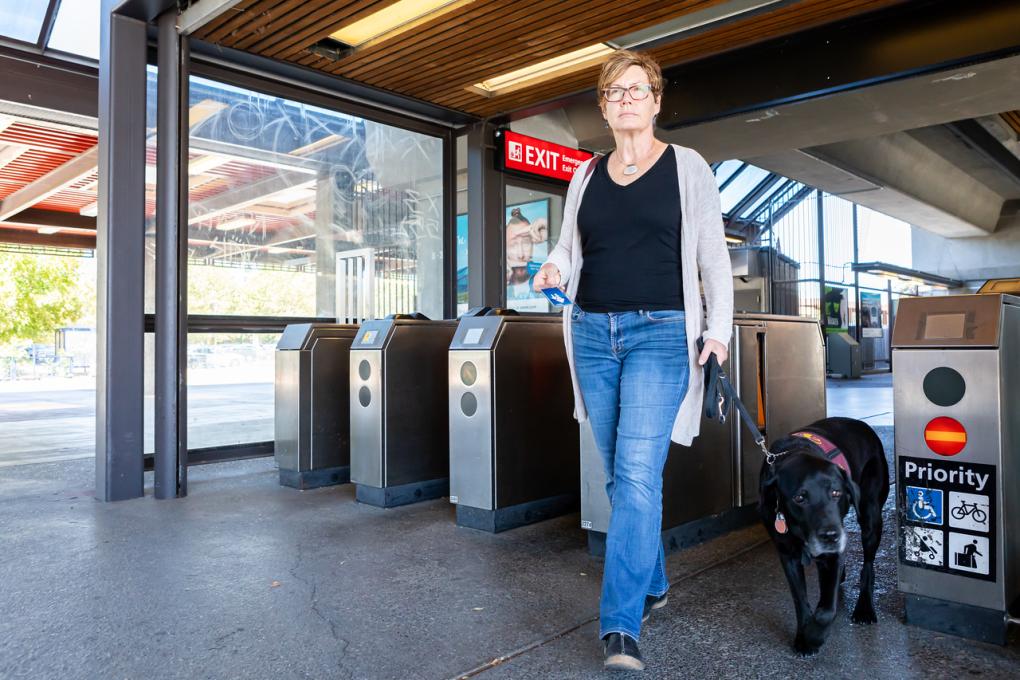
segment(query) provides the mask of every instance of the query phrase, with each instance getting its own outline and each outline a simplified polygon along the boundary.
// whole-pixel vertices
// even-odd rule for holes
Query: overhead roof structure
[[[240,0],[193,32],[193,37],[211,44],[284,61],[484,118],[531,107],[592,89],[605,54],[564,67],[546,63],[551,59],[602,45],[641,48],[666,66],[684,63],[902,3],[904,0],[758,0],[753,2],[728,0],[635,0],[623,4],[615,0],[464,0],[415,4],[434,8],[431,13],[408,20],[361,45],[348,45],[331,38],[347,26],[367,20],[401,0]],[[486,93],[478,84],[541,65],[542,74],[518,87]]]

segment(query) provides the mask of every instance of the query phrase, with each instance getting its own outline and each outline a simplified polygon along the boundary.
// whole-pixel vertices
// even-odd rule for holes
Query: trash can
[[[494,533],[576,511],[579,503],[579,435],[573,416],[573,396],[569,368],[563,344],[561,315],[519,314],[512,310],[490,309],[480,316],[464,315],[449,350],[450,500],[457,505],[457,524]]]
[[[274,410],[275,440],[274,454],[279,470],[280,485],[306,489],[349,482],[350,476],[349,379],[349,351],[359,327],[355,325],[313,323],[287,325],[278,342],[275,358]]]
[[[392,507],[447,495],[449,487],[449,439],[447,377],[447,353],[458,323],[454,320],[430,320],[422,314],[401,314],[363,322],[350,351],[351,481],[356,484],[356,498],[361,502],[382,507]]]
[[[899,563],[898,586],[905,596],[906,622],[925,628],[1005,645],[1010,612],[1015,614],[1020,594],[1020,320],[1020,297],[1005,295],[964,295],[900,299],[893,333],[895,434]]]

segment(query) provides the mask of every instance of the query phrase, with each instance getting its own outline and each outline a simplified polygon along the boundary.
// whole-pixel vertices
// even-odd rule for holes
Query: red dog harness
[[[826,459],[835,464],[845,471],[849,475],[851,475],[850,466],[843,452],[834,444],[826,438],[813,432],[803,431],[799,431],[791,434],[791,436],[801,437],[813,443],[819,448]]]
[[[825,437],[813,432],[805,431],[797,431],[790,435],[808,440],[820,450],[824,458],[839,467],[852,477],[850,466],[843,452],[833,443]],[[774,527],[777,533],[784,534],[789,530],[783,513],[778,510],[778,497],[777,499],[776,517],[774,523]]]

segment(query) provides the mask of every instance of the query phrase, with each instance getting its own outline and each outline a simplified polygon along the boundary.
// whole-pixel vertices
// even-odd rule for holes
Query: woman
[[[703,390],[701,365],[714,353],[721,364],[726,359],[732,324],[732,274],[722,226],[717,184],[709,166],[694,150],[657,141],[652,128],[660,107],[663,82],[659,66],[646,55],[620,50],[605,63],[598,83],[599,107],[615,139],[615,150],[606,157],[595,157],[576,171],[568,189],[559,243],[535,277],[534,289],[560,286],[575,303],[564,311],[564,336],[574,384],[576,417],[590,421],[596,443],[603,458],[612,513],[607,536],[600,617],[606,669],[644,669],[637,643],[641,624],[651,610],[665,605],[668,587],[661,540],[662,472],[671,440],[689,446],[698,432]],[[708,308],[707,328],[703,325],[699,271]],[[704,338],[704,350],[699,356],[695,340]]]

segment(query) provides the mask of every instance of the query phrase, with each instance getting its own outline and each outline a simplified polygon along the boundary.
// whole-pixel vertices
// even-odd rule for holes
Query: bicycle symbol
[[[961,505],[951,508],[951,516],[957,520],[961,520],[969,516],[975,522],[979,524],[984,524],[987,520],[987,513],[979,508],[977,503],[971,503],[961,500]]]

